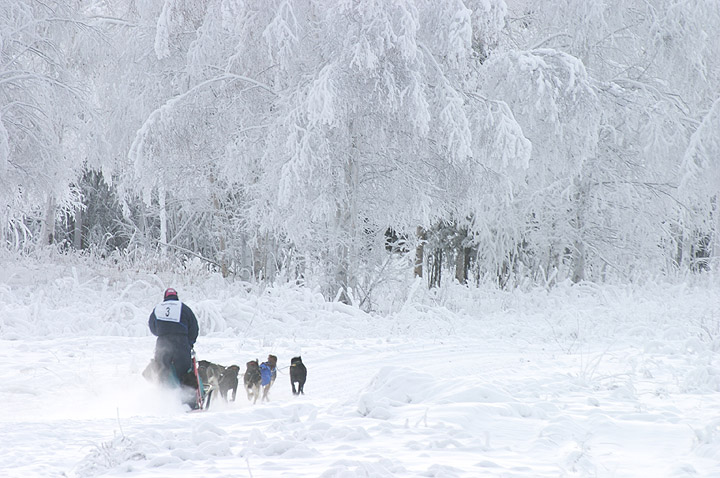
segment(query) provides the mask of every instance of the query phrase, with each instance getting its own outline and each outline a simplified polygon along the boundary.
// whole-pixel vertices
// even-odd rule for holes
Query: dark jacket
[[[192,368],[191,350],[197,339],[199,330],[197,320],[192,310],[185,304],[176,299],[174,300],[167,300],[156,306],[150,315],[148,323],[151,332],[158,337],[155,350],[155,360],[162,366],[170,370],[174,369],[176,374],[180,378]]]

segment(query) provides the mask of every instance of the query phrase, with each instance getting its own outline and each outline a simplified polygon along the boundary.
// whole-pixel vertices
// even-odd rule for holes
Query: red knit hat
[[[171,288],[167,288],[164,293],[164,299],[166,300],[172,297],[176,298],[177,300],[178,296],[178,295],[175,289]]]

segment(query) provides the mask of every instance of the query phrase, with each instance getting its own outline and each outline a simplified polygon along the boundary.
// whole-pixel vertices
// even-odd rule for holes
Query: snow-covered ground
[[[181,276],[115,270],[77,260],[43,261],[0,256],[0,404],[0,477],[61,477],[126,476],[192,478],[211,477],[720,477],[720,296],[718,281],[709,275],[676,284],[651,283],[633,286],[562,285],[553,290],[503,291],[455,287],[432,291],[417,283],[400,292],[387,291],[380,305],[396,312],[371,315],[341,304],[324,302],[319,293],[286,286],[258,291],[192,271]],[[175,287],[200,318],[201,335],[195,348],[198,358],[228,365],[277,354],[281,369],[269,403],[251,405],[240,389],[236,403],[215,402],[206,413],[186,413],[174,394],[147,383],[140,375],[153,353],[154,339],[147,330],[147,316],[167,286]],[[302,355],[309,372],[304,396],[292,396],[286,367],[294,355]]]

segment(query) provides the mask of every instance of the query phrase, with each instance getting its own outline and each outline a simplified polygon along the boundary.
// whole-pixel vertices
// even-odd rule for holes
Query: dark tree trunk
[[[417,227],[417,233],[418,241],[415,253],[414,273],[414,277],[422,277],[423,275],[424,248],[426,240],[426,231],[421,227]]]
[[[442,272],[443,252],[441,248],[436,248],[432,256],[432,263],[430,266],[429,288],[439,287],[441,284]]]

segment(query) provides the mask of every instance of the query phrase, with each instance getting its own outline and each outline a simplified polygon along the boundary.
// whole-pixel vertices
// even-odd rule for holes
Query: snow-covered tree
[[[72,224],[88,238],[124,234],[123,240],[98,240],[110,247],[129,244],[202,256],[227,272],[271,280],[280,272],[322,287],[328,296],[363,300],[403,253],[408,273],[427,262],[437,283],[444,268],[453,268],[456,279],[495,277],[504,285],[513,273],[540,282],[628,277],[638,270],[665,270],[706,259],[717,241],[715,140],[720,92],[720,12],[714,0],[611,0],[607,2],[518,0],[339,0],[256,0],[41,2],[8,1],[0,11],[0,201],[4,239],[21,243],[20,234],[39,230],[49,240],[57,210],[75,214],[62,233],[67,241]],[[102,199],[126,212],[123,225],[109,224],[93,203]],[[387,236],[402,242],[386,252]]]
[[[3,212],[0,221],[0,236],[20,245],[18,233],[25,231],[24,218],[37,218],[42,226],[41,242],[51,242],[58,208],[71,208],[78,200],[74,185],[81,172],[85,160],[91,153],[88,149],[89,131],[92,115],[85,102],[86,90],[73,65],[78,39],[88,30],[72,2],[31,2],[8,0],[0,10],[0,208]]]
[[[357,286],[356,272],[377,262],[387,228],[412,235],[418,226],[429,226],[446,217],[479,217],[500,190],[509,198],[507,181],[493,191],[486,186],[505,174],[497,164],[512,162],[521,169],[530,150],[507,107],[476,95],[477,67],[497,39],[505,11],[503,2],[479,2],[469,7],[458,1],[428,2],[253,2],[209,2],[193,42],[189,45],[186,66],[187,87],[150,115],[136,137],[130,153],[135,162],[139,186],[147,192],[174,185],[171,195],[206,204],[218,204],[227,224],[234,216],[253,245],[283,243],[299,251],[344,294]],[[481,207],[474,207],[467,196],[489,200]]]
[[[274,96],[272,88],[251,77],[258,74],[253,63],[249,69],[236,58],[261,46],[250,43],[245,31],[257,23],[250,6],[243,2],[217,1],[204,3],[193,3],[193,9],[184,9],[172,2],[167,2],[158,19],[155,43],[156,55],[163,56],[162,62],[174,61],[177,77],[172,91],[168,91],[156,109],[149,111],[137,131],[128,154],[134,165],[134,173],[128,177],[127,189],[142,192],[148,205],[155,199],[176,205],[175,212],[181,222],[174,230],[179,233],[170,238],[165,228],[160,229],[160,242],[192,248],[200,247],[202,252],[214,257],[226,267],[229,261],[223,257],[232,237],[241,234],[237,209],[242,207],[243,194],[233,182],[239,175],[234,145],[249,138],[262,139],[264,120]],[[171,56],[165,45],[171,44],[177,50]],[[262,30],[253,30],[253,34],[261,34]],[[167,35],[174,36],[173,42],[167,39]],[[260,13],[267,9],[258,5]]]
[[[690,143],[682,161],[682,175],[680,183],[680,198],[686,206],[682,211],[682,222],[694,240],[693,247],[702,247],[716,251],[720,246],[720,217],[718,209],[718,200],[720,196],[720,139],[718,135],[720,128],[720,97],[712,106],[700,125],[690,139]],[[710,251],[704,250],[705,258]]]
[[[532,144],[532,157],[527,171],[526,186],[517,197],[515,205],[520,211],[515,218],[526,225],[521,238],[528,246],[524,252],[531,255],[536,269],[540,268],[549,274],[560,266],[560,261],[566,250],[572,255],[573,274],[579,280],[585,275],[583,265],[587,207],[586,165],[596,155],[600,118],[600,110],[596,92],[582,63],[577,58],[555,50],[541,49],[527,52],[511,51],[491,57],[486,66],[486,89],[490,97],[506,101]]]
[[[522,164],[528,149],[517,127],[498,132],[497,124],[515,121],[509,111],[489,101],[472,97],[483,52],[479,46],[482,38],[492,38],[498,30],[482,33],[487,24],[472,24],[477,12],[461,2],[363,2],[345,1],[322,5],[324,9],[296,9],[291,17],[296,21],[288,36],[297,39],[285,63],[302,74],[289,76],[285,85],[278,84],[278,116],[269,136],[259,181],[249,186],[255,218],[269,218],[262,226],[272,225],[316,263],[332,265],[332,284],[343,294],[358,286],[355,271],[374,263],[371,257],[383,249],[384,232],[389,229],[412,236],[418,226],[427,227],[453,217],[469,217],[489,208],[478,201],[469,206],[468,196],[494,201],[493,190],[482,187],[497,180],[491,170],[498,158]],[[506,158],[512,144],[513,158]],[[476,222],[482,225],[483,219],[476,214]],[[493,6],[480,1],[481,8]]]
[[[593,207],[587,225],[586,261],[590,266],[593,278],[598,278],[608,270],[625,276],[640,263],[655,269],[664,268],[677,247],[673,244],[684,237],[678,218],[684,207],[677,199],[679,159],[698,120],[716,95],[719,71],[716,65],[718,46],[717,36],[706,33],[719,28],[717,3],[708,1],[622,0],[601,3],[572,0],[551,3],[522,0],[509,2],[513,24],[511,39],[514,46],[522,48],[552,47],[581,59],[587,70],[602,106],[602,115],[597,153],[586,165],[582,174]]]

